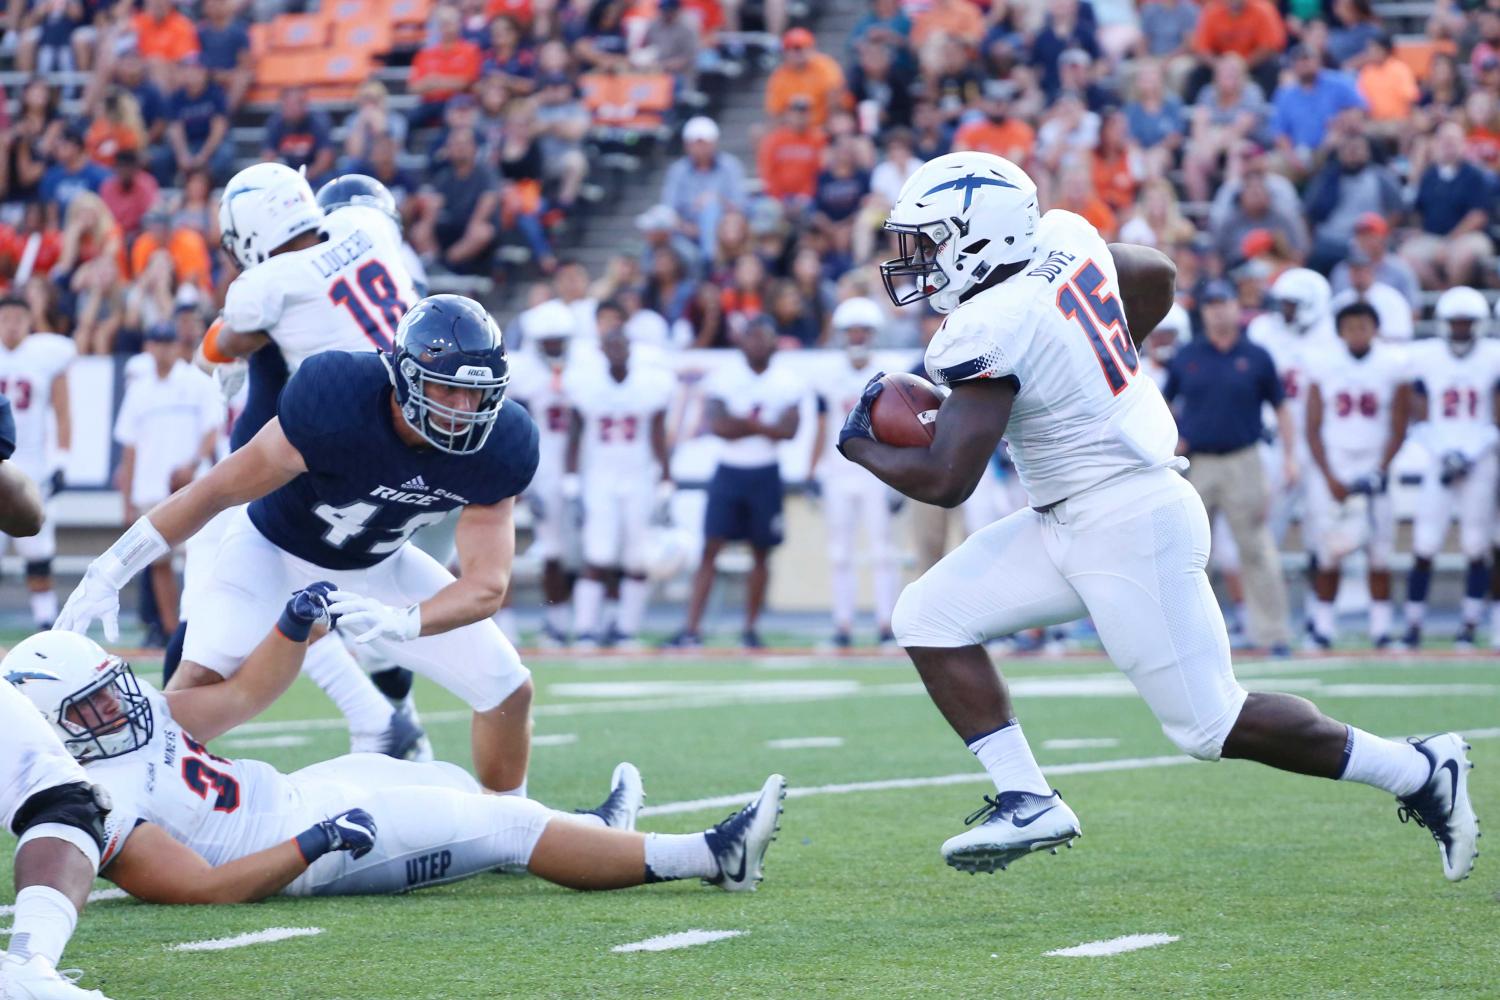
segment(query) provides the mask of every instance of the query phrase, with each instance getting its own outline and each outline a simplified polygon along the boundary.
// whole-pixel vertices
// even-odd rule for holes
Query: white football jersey
[[[16,425],[16,449],[12,461],[38,484],[48,478],[57,466],[55,417],[52,405],[52,386],[55,378],[66,370],[77,354],[73,340],[55,334],[38,332],[28,336],[12,351],[0,344],[0,391],[9,399]]]
[[[391,221],[374,208],[348,205],[327,216],[321,229],[328,239],[310,248],[276,255],[239,275],[228,288],[223,311],[224,321],[236,332],[266,332],[281,350],[291,374],[306,358],[328,350],[389,350],[397,327],[406,310],[419,300],[405,264],[400,237]]]
[[[510,357],[510,377],[507,394],[526,406],[539,430],[539,464],[536,478],[543,481],[556,480],[563,474],[572,407],[564,382],[570,366],[564,362],[554,363],[533,350],[523,350]]]
[[[1406,354],[1378,340],[1362,358],[1356,358],[1342,344],[1310,355],[1307,363],[1312,382],[1318,386],[1322,402],[1321,436],[1327,451],[1366,460],[1373,454],[1377,459],[1390,434],[1391,409],[1398,387],[1411,380]]]
[[[166,698],[143,680],[139,685],[151,703],[154,720],[153,737],[145,747],[118,757],[85,764],[88,779],[106,788],[114,804],[107,818],[102,864],[107,864],[121,849],[138,823],[155,823],[216,866],[282,842],[301,831],[287,829],[297,818],[298,798],[290,781],[268,764],[253,760],[232,760],[212,754],[173,721]]]
[[[1254,318],[1248,326],[1246,336],[1270,354],[1283,387],[1285,401],[1291,415],[1295,433],[1300,441],[1305,437],[1306,402],[1310,377],[1307,366],[1310,358],[1339,346],[1339,342],[1330,325],[1325,324],[1303,335],[1290,328],[1278,313],[1264,313]],[[1269,415],[1267,424],[1274,427],[1274,415]]]
[[[1464,356],[1455,355],[1444,340],[1434,339],[1411,344],[1407,349],[1410,379],[1421,385],[1427,399],[1427,421],[1426,444],[1438,454],[1455,449],[1476,458],[1494,440],[1494,397],[1496,385],[1500,378],[1500,342],[1481,339]]]
[[[1019,388],[1005,435],[1019,477],[1033,507],[1047,506],[1127,472],[1162,467],[1186,467],[1174,454],[1179,431],[1155,382],[1143,370],[1126,324],[1114,261],[1105,243],[1091,224],[1071,212],[1049,211],[1037,228],[1038,249],[1030,268],[974,296],[949,314],[926,350],[926,367],[933,381],[950,384],[977,378],[1016,378]]]
[[[838,437],[847,416],[857,404],[866,386],[878,368],[871,362],[857,368],[846,355],[841,354],[820,372],[815,388],[825,415],[825,438],[821,445],[823,452],[817,467],[818,478],[825,480],[839,478],[874,478],[871,473],[845,458],[837,450]]]
[[[651,445],[651,426],[654,416],[668,410],[677,382],[671,373],[649,365],[630,364],[624,381],[616,381],[605,368],[590,366],[573,366],[563,379],[564,389],[582,423],[579,469],[586,481],[594,482],[656,480],[660,473]]]

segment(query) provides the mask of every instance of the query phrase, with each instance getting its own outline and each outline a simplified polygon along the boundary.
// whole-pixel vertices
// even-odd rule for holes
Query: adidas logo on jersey
[[[428,488],[422,476],[419,475],[402,484],[401,490],[417,490],[426,491]]]

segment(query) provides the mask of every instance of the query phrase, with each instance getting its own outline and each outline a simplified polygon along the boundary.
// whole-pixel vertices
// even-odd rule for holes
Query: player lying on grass
[[[904,590],[892,624],[938,708],[989,772],[998,790],[970,820],[982,822],[944,843],[943,856],[955,869],[993,871],[1028,853],[1071,842],[1081,832],[1076,816],[1042,775],[1017,722],[1009,694],[982,645],[990,638],[1091,616],[1107,654],[1131,681],[1177,746],[1198,759],[1243,758],[1297,773],[1374,785],[1399,797],[1399,817],[1426,827],[1439,843],[1446,878],[1466,878],[1477,854],[1478,824],[1469,800],[1467,745],[1450,732],[1415,743],[1383,739],[1328,717],[1303,697],[1244,689],[1233,675],[1226,627],[1206,574],[1210,529],[1202,501],[1183,477],[1176,424],[1155,384],[1141,373],[1136,345],[1155,329],[1174,302],[1175,267],[1150,248],[1106,244],[1087,220],[1062,210],[1039,215],[1035,185],[1022,169],[998,156],[963,151],[930,160],[907,180],[885,227],[900,237],[902,256],[881,266],[888,292],[898,306],[926,299],[947,317],[926,350],[927,371],[954,389],[941,405],[930,446],[898,448],[874,440],[869,412],[883,385],[873,379],[839,435],[843,454],[910,498],[954,508],[973,492],[1003,436],[1031,505],[982,529]]]
[[[453,764],[408,762],[374,754],[352,754],[283,775],[262,761],[226,759],[203,744],[253,716],[289,686],[299,670],[313,624],[327,620],[329,584],[316,584],[293,595],[277,624],[233,677],[220,684],[163,693],[136,679],[128,664],[80,634],[52,631],[31,636],[8,654],[0,668],[47,718],[92,781],[112,795],[100,874],[142,901],[170,904],[241,903],[280,893],[295,896],[393,893],[449,882],[501,867],[522,867],[547,880],[576,889],[612,889],[697,876],[728,891],[753,889],[761,877],[763,858],[779,822],[785,779],[773,774],[751,804],[705,832],[682,835],[636,834],[633,825],[643,797],[639,774],[629,763],[616,768],[610,795],[599,808],[576,814],[558,812],[526,798],[485,793],[475,779]]]

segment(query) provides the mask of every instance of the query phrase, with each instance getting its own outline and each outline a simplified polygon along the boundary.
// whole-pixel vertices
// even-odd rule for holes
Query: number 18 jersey
[[[266,332],[278,346],[291,373],[310,356],[328,350],[390,350],[396,328],[407,309],[419,299],[403,261],[401,239],[393,223],[378,211],[364,206],[348,206],[327,215],[321,228],[327,239],[312,247],[276,255],[236,277],[227,290],[223,314],[227,326],[238,332]]]
[[[1174,455],[1179,432],[1156,383],[1143,371],[1126,323],[1115,265],[1107,246],[1094,227],[1077,214],[1054,210],[1044,215],[1037,229],[1038,250],[1027,269],[972,297],[949,315],[926,350],[926,368],[935,382],[952,384],[973,379],[1013,379],[1018,391],[1005,435],[1019,477],[1033,507],[1047,506],[1131,471],[1186,464]]]

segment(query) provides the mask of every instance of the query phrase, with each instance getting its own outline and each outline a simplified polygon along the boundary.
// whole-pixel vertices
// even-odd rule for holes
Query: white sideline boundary
[[[686,948],[744,935],[746,932],[738,930],[711,930],[691,929],[686,931],[652,937],[641,941],[615,946],[610,950],[615,953],[656,952]]]
[[[815,736],[809,737],[774,739],[768,740],[765,745],[769,749],[800,749],[833,748],[842,747],[845,743],[844,737],[830,736],[824,737]]]
[[[1159,933],[1127,935],[1111,939],[1091,942],[1046,952],[1046,957],[1103,957],[1121,954],[1180,941],[1180,936]]]
[[[313,927],[293,928],[274,927],[260,931],[241,934],[236,936],[176,944],[168,947],[169,952],[206,952],[227,950],[297,938],[315,936],[323,933],[322,928]]]

